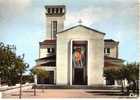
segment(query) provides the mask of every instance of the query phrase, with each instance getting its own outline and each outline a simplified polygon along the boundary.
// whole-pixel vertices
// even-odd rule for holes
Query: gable
[[[66,38],[68,37],[75,38],[85,38],[83,37],[88,38],[97,38],[95,39],[103,38],[105,34],[105,33],[98,31],[88,27],[82,25],[78,25],[70,28],[57,33],[57,37],[60,36],[62,36]]]
[[[94,32],[96,32],[100,34],[105,35],[105,33],[99,31],[86,26],[82,25],[76,25],[78,26],[74,26],[72,27],[59,32],[57,34],[63,33],[67,31],[75,29],[81,27],[82,28],[86,28],[84,29],[90,30]]]

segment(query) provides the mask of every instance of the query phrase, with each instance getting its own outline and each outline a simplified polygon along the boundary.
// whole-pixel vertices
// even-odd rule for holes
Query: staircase
[[[111,86],[101,85],[90,86],[84,85],[55,85],[41,84],[37,84],[36,87],[38,89],[43,89],[41,88],[48,89],[88,89],[101,90],[119,90],[122,88],[118,87]]]

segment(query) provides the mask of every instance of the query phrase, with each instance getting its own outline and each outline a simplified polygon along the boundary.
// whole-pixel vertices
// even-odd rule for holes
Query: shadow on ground
[[[100,95],[115,96],[127,96],[123,93],[114,91],[85,91],[88,93]]]

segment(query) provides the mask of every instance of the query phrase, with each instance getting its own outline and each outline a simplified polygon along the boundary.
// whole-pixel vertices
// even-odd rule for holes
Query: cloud
[[[12,11],[13,13],[16,12],[14,13],[22,11],[25,9],[26,9],[27,5],[28,7],[29,5],[30,4],[32,0],[0,0],[0,6],[1,10],[8,10],[4,12],[6,13],[10,11]]]
[[[72,11],[67,13],[65,24],[67,26],[65,27],[72,26],[78,23],[79,20],[82,20],[82,24],[89,26],[93,24],[94,23],[107,19],[111,17],[112,16],[112,12],[106,10],[106,12],[100,7],[92,8],[94,7],[90,7],[82,9],[79,11]]]
[[[119,39],[123,41],[124,39],[123,40],[124,36],[126,38],[135,39],[138,37],[136,36],[139,30],[138,25],[138,11],[137,7],[131,7],[129,8],[128,8],[120,12],[120,13],[117,17],[118,19],[122,19],[122,21],[120,21],[118,20],[119,24],[120,22],[120,26],[119,26],[122,32],[124,31],[124,34],[123,32],[121,36],[121,34],[117,34],[123,39]],[[126,33],[125,31],[127,30],[129,32]]]
[[[11,20],[17,16],[22,14],[30,4],[32,0],[0,0],[0,21],[3,22],[2,25],[3,23],[4,25],[4,22],[7,22]]]
[[[85,4],[85,0],[76,0],[76,3],[71,3],[70,8],[71,6],[71,11],[68,11],[66,15],[67,15],[66,18],[65,24],[66,26],[67,27],[75,25],[76,22],[77,24],[80,19],[82,20],[84,25],[88,25],[88,26],[94,23],[96,23],[107,20],[112,17],[114,17],[122,14],[119,14],[126,11],[126,9],[131,8],[135,6],[136,6],[137,2],[137,0],[99,0],[101,1],[97,0],[92,1],[90,0],[86,0],[86,2]]]
[[[1,26],[0,34],[0,38],[2,38],[8,34],[6,30],[7,30],[7,27],[12,26],[14,26],[12,25],[16,22],[14,21],[18,19],[16,18],[23,15],[26,13],[27,9],[30,5],[32,1],[33,0],[0,0],[0,28]]]

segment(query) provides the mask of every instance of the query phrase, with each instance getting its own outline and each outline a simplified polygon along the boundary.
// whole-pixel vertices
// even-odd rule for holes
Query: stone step
[[[118,87],[111,86],[99,85],[94,86],[80,85],[69,85],[71,86],[67,85],[54,85],[42,84],[38,84],[37,83],[36,88],[41,89],[41,88],[50,89],[89,89],[102,90],[119,90],[122,88]],[[34,88],[34,87],[33,86],[33,88]]]

